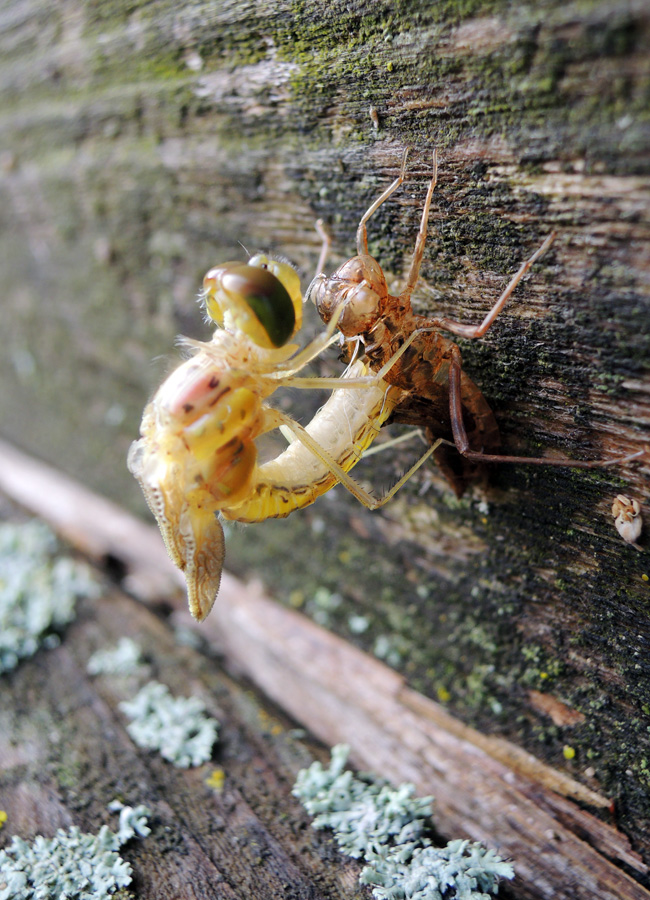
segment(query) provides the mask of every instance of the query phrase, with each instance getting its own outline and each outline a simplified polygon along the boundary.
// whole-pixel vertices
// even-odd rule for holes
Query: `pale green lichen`
[[[343,771],[349,750],[346,746],[339,745],[333,748],[331,766],[326,770],[317,762],[299,773],[293,792],[301,801],[309,813],[315,817],[313,827],[318,829],[328,827],[333,830],[342,852],[355,858],[363,857],[370,846],[391,842],[398,845],[421,837],[426,820],[431,814],[432,798],[415,798],[413,784],[405,784],[396,789],[376,780],[361,780],[351,770]]]
[[[318,587],[314,593],[313,597],[307,602],[307,610],[314,620],[316,622],[324,627],[330,625],[332,616],[341,605],[343,601],[342,595],[330,591],[323,587]]]
[[[21,659],[32,655],[42,646],[49,647],[58,645],[59,638],[57,632],[74,618],[76,600],[84,596],[96,596],[98,587],[86,566],[67,558],[54,558],[57,548],[56,538],[42,522],[32,521],[21,525],[3,523],[0,527],[0,673],[13,669]]]
[[[362,615],[355,614],[348,617],[348,629],[354,634],[362,634],[367,631],[371,623],[369,617]]]
[[[485,900],[498,891],[498,879],[515,877],[512,866],[482,845],[461,840],[452,841],[442,848],[435,847],[424,834],[431,811],[432,798],[415,798],[413,785],[406,783],[395,789],[369,775],[360,777],[344,769],[349,750],[347,746],[339,745],[333,748],[330,766],[325,768],[318,762],[299,772],[293,792],[314,817],[314,828],[331,828],[343,853],[367,862],[360,876],[361,883],[371,885],[376,900]]]
[[[376,639],[373,648],[373,652],[376,657],[383,660],[390,666],[394,668],[398,667],[402,661],[404,653],[400,644],[404,643],[398,635],[390,635],[381,634]]]
[[[39,835],[30,843],[16,836],[5,850],[0,850],[0,900],[102,900],[131,883],[132,868],[117,852],[124,843],[136,836],[147,836],[150,832],[146,818],[151,813],[145,806],[131,807],[113,803],[109,808],[120,813],[118,832],[114,833],[105,825],[95,834],[84,833],[76,826],[58,830],[53,838],[47,839]]]
[[[515,874],[511,865],[480,844],[462,840],[453,840],[444,847],[435,847],[430,844],[420,845],[405,845],[388,854],[371,850],[367,857],[368,864],[363,870],[360,877],[361,883],[372,886],[374,896],[379,900],[457,900],[489,900],[493,894],[498,893],[499,879],[512,879]]]
[[[122,637],[116,647],[107,648],[96,652],[90,658],[87,665],[87,671],[92,675],[104,674],[111,675],[120,675],[133,674],[140,668],[142,660],[141,649],[137,643],[130,638]]]
[[[163,758],[182,768],[201,765],[211,758],[213,746],[217,738],[219,723],[214,719],[206,716],[204,704],[197,698],[173,697],[166,685],[153,681],[143,687],[133,700],[120,703],[120,708],[131,721],[127,727],[128,733],[139,747],[159,751]]]

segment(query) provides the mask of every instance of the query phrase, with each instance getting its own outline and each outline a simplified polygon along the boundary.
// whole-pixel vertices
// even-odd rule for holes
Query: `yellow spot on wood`
[[[225,773],[223,769],[217,768],[211,773],[209,777],[205,779],[205,784],[220,794],[223,790],[225,781]]]
[[[293,590],[289,595],[289,605],[293,608],[299,608],[303,606],[305,599],[304,593],[299,590]]]

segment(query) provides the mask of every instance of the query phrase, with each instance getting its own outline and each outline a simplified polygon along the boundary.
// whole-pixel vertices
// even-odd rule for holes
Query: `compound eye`
[[[278,278],[266,269],[235,263],[229,263],[212,270],[205,276],[204,283],[207,312],[215,321],[242,331],[260,346],[268,349],[283,346],[293,334],[296,320],[294,305],[287,290]]]
[[[294,307],[295,317],[294,334],[302,327],[302,307],[303,303],[299,275],[291,264],[283,260],[270,257],[260,253],[250,258],[248,262],[249,266],[267,270],[277,278],[285,288],[291,298]]]

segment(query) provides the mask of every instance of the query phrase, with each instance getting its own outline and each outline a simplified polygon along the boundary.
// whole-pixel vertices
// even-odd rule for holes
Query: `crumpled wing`
[[[128,468],[140,484],[147,503],[156,519],[168,553],[175,565],[185,573],[190,611],[195,620],[203,621],[212,608],[219,588],[225,553],[225,541],[222,526],[213,512],[205,509],[191,499],[191,493],[183,477],[183,469],[173,457],[172,453],[163,449],[146,436],[131,445],[127,460]]]
[[[186,579],[190,612],[197,621],[202,622],[212,609],[219,589],[225,554],[225,541],[223,529],[215,514],[201,509],[192,509],[191,504],[186,504],[179,518],[179,534],[185,549],[185,562],[184,571]]]

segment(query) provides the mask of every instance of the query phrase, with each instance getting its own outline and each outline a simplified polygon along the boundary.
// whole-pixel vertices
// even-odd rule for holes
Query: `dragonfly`
[[[218,593],[226,550],[221,519],[251,522],[283,517],[308,505],[339,483],[364,505],[374,510],[388,501],[436,449],[432,445],[383,497],[376,498],[349,474],[403,398],[403,391],[371,371],[366,359],[357,359],[338,377],[316,377],[299,374],[336,340],[336,313],[327,328],[302,348],[292,341],[301,333],[303,303],[298,275],[289,264],[258,253],[245,263],[228,262],[209,270],[204,279],[202,296],[208,316],[218,327],[210,341],[182,341],[191,355],[164,380],[144,410],[140,438],[131,445],[127,462],[153,512],[172,561],[185,573],[190,611],[199,622],[209,614]],[[268,402],[279,387],[330,390],[330,396],[306,427]],[[292,438],[288,446],[274,458],[260,464],[256,440],[278,427]],[[327,251],[325,238],[319,268]]]

